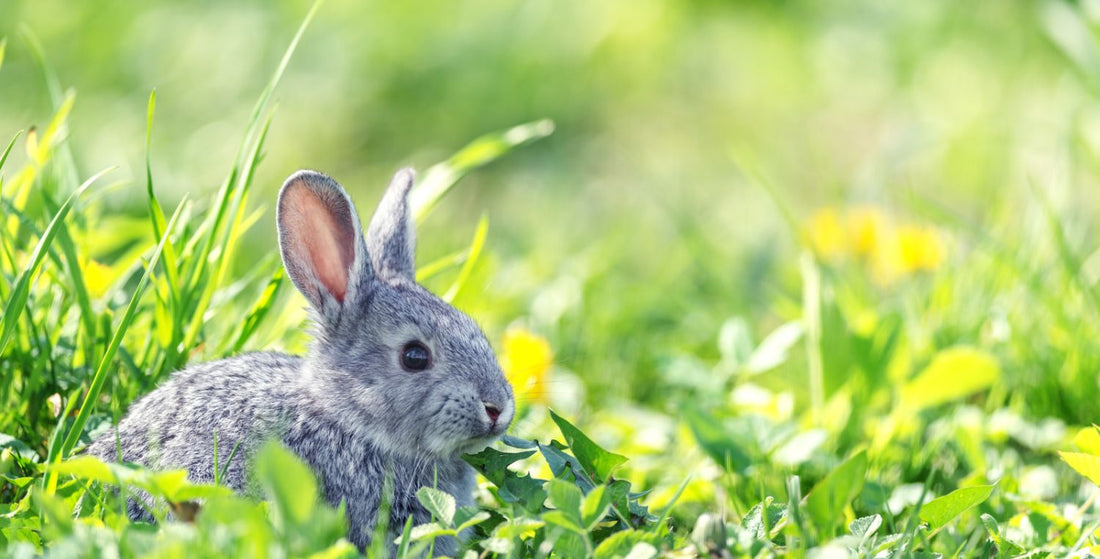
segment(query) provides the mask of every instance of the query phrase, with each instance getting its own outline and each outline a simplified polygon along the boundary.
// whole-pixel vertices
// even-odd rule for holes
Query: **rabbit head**
[[[406,168],[395,175],[370,222],[365,238],[353,203],[339,183],[319,172],[299,171],[286,180],[278,197],[277,218],[280,248],[287,274],[311,305],[316,338],[307,357],[303,380],[305,388],[341,425],[387,451],[410,456],[450,456],[479,450],[504,433],[514,414],[513,395],[490,346],[474,320],[415,283],[415,234],[408,199],[415,175]]]

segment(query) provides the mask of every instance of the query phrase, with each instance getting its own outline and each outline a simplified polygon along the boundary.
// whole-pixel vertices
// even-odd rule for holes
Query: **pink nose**
[[[484,403],[484,407],[486,412],[492,423],[495,423],[501,414],[501,410],[493,404],[488,403]]]

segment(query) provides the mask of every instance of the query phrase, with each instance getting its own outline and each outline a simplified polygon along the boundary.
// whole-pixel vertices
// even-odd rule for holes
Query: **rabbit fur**
[[[415,283],[415,234],[408,201],[414,174],[408,169],[397,172],[371,221],[365,238],[353,203],[338,182],[318,172],[301,171],[291,176],[280,190],[277,212],[279,243],[287,274],[310,303],[315,339],[304,358],[276,353],[254,353],[196,365],[173,374],[167,382],[135,403],[114,431],[92,442],[89,452],[107,460],[120,459],[158,469],[186,468],[192,482],[213,483],[216,433],[224,484],[252,496],[259,492],[250,479],[250,458],[266,439],[277,439],[309,465],[319,479],[325,500],[333,506],[345,501],[349,540],[363,550],[370,542],[387,472],[393,477],[388,540],[390,546],[411,515],[415,526],[431,519],[416,497],[418,488],[432,485],[454,496],[459,506],[473,505],[474,473],[460,455],[480,450],[504,433],[514,414],[513,395],[490,346],[476,322]],[[402,355],[414,341],[431,353],[425,370],[409,370]],[[151,520],[141,502],[132,499],[128,507],[131,518]],[[437,540],[436,552],[452,553],[456,542]],[[226,464],[231,449],[239,444],[235,457]]]

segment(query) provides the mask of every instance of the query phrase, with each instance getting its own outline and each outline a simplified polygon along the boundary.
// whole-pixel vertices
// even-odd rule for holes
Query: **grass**
[[[572,245],[577,230],[546,236],[566,207],[560,200],[523,215],[544,243],[524,254],[511,217],[489,210],[471,230],[441,238],[431,219],[448,219],[446,197],[462,179],[501,158],[536,167],[533,151],[562,149],[546,119],[480,136],[421,175],[414,212],[423,228],[420,281],[486,323],[517,392],[519,415],[502,443],[467,459],[481,475],[477,508],[456,508],[452,497],[428,487],[417,493],[434,520],[404,529],[397,555],[420,556],[438,535],[465,534],[465,556],[807,556],[832,552],[848,556],[1062,556],[1100,552],[1100,516],[1094,506],[1100,481],[1100,440],[1095,403],[1100,400],[1100,319],[1092,198],[1083,193],[1100,174],[1086,128],[1070,130],[1057,149],[1074,163],[1068,190],[1047,177],[1027,177],[1025,189],[1005,190],[978,212],[917,188],[896,204],[858,199],[806,209],[777,160],[745,148],[733,149],[737,179],[758,200],[752,209],[783,225],[738,252],[708,218],[712,192],[687,189],[656,211],[618,191],[611,199],[620,210],[598,237]],[[277,445],[264,448],[254,466],[264,501],[238,497],[222,487],[190,484],[184,474],[97,462],[77,451],[123,415],[129,404],[188,363],[269,347],[301,352],[307,339],[301,305],[272,252],[253,251],[247,236],[267,215],[256,189],[274,131],[272,98],[320,6],[310,9],[244,123],[239,146],[217,191],[164,205],[154,162],[174,145],[159,146],[157,95],[150,93],[145,114],[143,187],[111,181],[111,170],[89,174],[77,163],[88,148],[68,135],[81,96],[63,90],[37,39],[25,34],[19,48],[38,64],[53,116],[42,129],[15,130],[0,157],[0,544],[6,556],[353,556],[339,510],[318,501],[318,485],[307,468]],[[1060,62],[1091,94],[1100,47],[1088,32],[1096,26],[1076,7],[1051,1],[1040,6],[1036,24]],[[136,488],[164,499],[156,526],[126,519],[124,494]],[[965,150],[943,167],[989,189],[981,157]],[[109,193],[140,192],[143,210],[138,219],[112,210]],[[910,45],[888,43],[904,67]],[[558,124],[558,136],[580,121],[568,118]],[[645,231],[621,225],[629,220],[645,220]],[[936,27],[929,36],[954,36]]]

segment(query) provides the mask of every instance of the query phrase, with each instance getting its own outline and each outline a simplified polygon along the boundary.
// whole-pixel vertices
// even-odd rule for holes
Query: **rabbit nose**
[[[501,414],[501,410],[497,405],[487,402],[483,402],[485,410],[491,422],[491,423],[495,423],[498,419]]]

